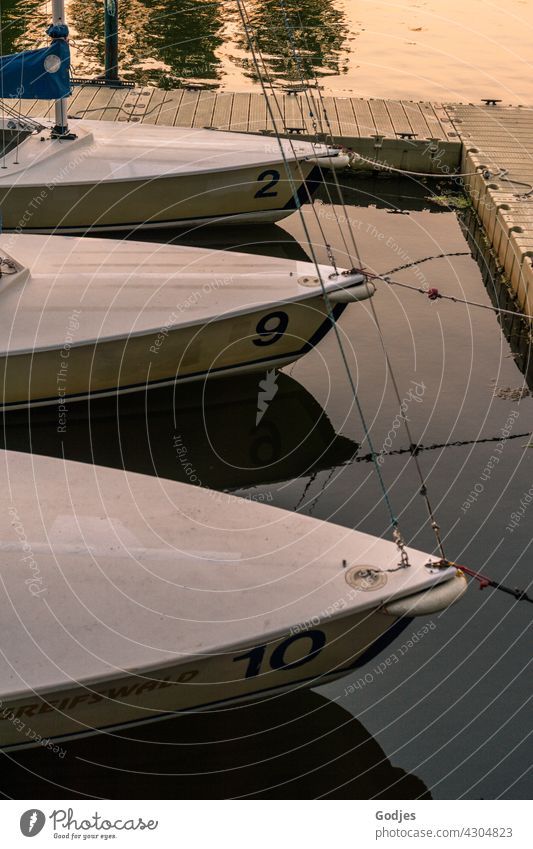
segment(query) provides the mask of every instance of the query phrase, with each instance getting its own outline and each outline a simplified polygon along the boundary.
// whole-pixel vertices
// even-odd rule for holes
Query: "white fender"
[[[341,171],[348,167],[350,163],[350,159],[348,155],[333,148],[328,150],[328,154],[321,155],[320,153],[315,156],[307,157],[308,161],[314,162],[324,168],[337,171]]]
[[[432,614],[445,609],[459,600],[467,590],[467,580],[463,573],[457,572],[453,578],[430,589],[404,598],[391,601],[382,608],[383,612],[394,617],[407,616],[418,616]]]
[[[375,292],[375,288],[374,284],[368,281],[364,282],[356,283],[350,281],[350,276],[344,276],[338,275],[338,279],[341,284],[338,289],[328,290],[328,300],[334,303],[341,303],[346,304],[359,301],[364,300],[372,296]],[[330,277],[330,280],[335,279]]]

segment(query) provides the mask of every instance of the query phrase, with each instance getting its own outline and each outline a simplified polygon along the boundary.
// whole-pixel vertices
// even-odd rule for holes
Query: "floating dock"
[[[164,90],[147,87],[125,88],[89,84],[76,86],[68,107],[69,117],[142,122],[159,125],[217,129],[270,135],[284,125],[285,135],[310,140],[334,140],[371,161],[403,170],[443,176],[458,169],[464,175],[463,183],[479,216],[520,309],[533,316],[533,108],[503,106],[497,101],[489,101],[486,105],[456,104],[319,96],[312,90],[285,90],[268,97],[268,105],[263,94],[190,89]],[[24,112],[35,117],[51,117],[52,104],[36,101],[24,103]],[[370,169],[371,165],[362,161],[361,168]]]

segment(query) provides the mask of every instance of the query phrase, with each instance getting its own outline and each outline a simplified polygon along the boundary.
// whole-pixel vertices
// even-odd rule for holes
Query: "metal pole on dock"
[[[58,135],[68,135],[67,104],[66,99],[62,99],[55,102],[55,125],[54,132]],[[66,23],[64,9],[64,0],[52,0],[52,23],[55,25],[63,25]]]
[[[118,81],[118,0],[104,0],[105,20],[105,72],[104,76],[106,81],[113,82]]]

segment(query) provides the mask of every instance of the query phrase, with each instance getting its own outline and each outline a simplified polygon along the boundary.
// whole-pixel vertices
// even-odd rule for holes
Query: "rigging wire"
[[[1,109],[2,133],[5,131],[5,115],[4,92],[4,80],[3,67],[0,72],[0,97],[2,106]],[[3,56],[3,22],[2,9],[0,4],[0,56]],[[2,169],[6,169],[6,145],[2,143]]]
[[[304,93],[317,144],[319,143],[319,132],[316,120],[314,104],[312,104],[309,96],[307,83],[309,83],[305,75],[303,64],[294,39],[294,34],[288,18],[287,12],[284,0],[279,0],[280,5],[282,12],[287,36],[293,52],[293,57],[300,74],[300,81],[304,89]],[[337,212],[329,187],[329,181],[323,178],[322,182],[325,188],[328,200],[333,211],[335,221],[338,227],[350,265],[353,265],[353,261],[346,237],[343,229],[340,223]],[[303,107],[300,98],[296,97],[302,120],[305,126],[305,120]]]
[[[371,297],[369,306],[379,335],[380,343],[383,352],[393,388],[400,411],[400,416],[410,443],[414,442],[402,402],[398,384],[385,342],[375,306]],[[427,484],[419,461],[416,455],[412,455],[421,485],[420,492],[425,502],[431,526],[433,530],[438,548],[442,558],[445,558],[444,549],[439,526],[429,497]],[[338,191],[354,252],[359,264],[361,264],[360,254],[350,219],[347,212],[341,187],[334,171]],[[315,73],[316,87],[326,123],[332,142],[335,142],[328,114]],[[280,4],[284,8],[284,0],[279,0]],[[376,469],[380,466],[376,463]]]
[[[372,454],[377,457],[366,421],[359,399],[356,387],[332,310],[331,303],[328,297],[320,267],[307,223],[301,209],[301,204],[297,201],[297,207],[304,232],[318,276],[328,316],[335,334],[343,364],[347,377],[364,430],[367,441]],[[252,35],[250,29],[250,23],[243,0],[236,0],[243,27],[247,38],[256,72],[266,103],[268,115],[274,127],[280,151],[296,199],[297,193],[282,142],[277,127],[271,104],[267,95],[265,83],[260,70]],[[399,531],[397,518],[393,510],[387,490],[376,458],[374,464],[393,531],[400,553],[402,565],[409,566],[408,560],[404,542]],[[275,93],[274,99],[279,108]]]
[[[267,111],[274,127],[274,130],[283,159],[297,208],[300,210],[301,204],[285,153],[271,105],[266,92],[265,78],[269,86],[273,101],[277,109],[282,127],[287,133],[287,141],[291,151],[304,189],[306,193],[308,201],[312,207],[312,197],[295,150],[292,138],[288,133],[284,118],[284,113],[271,79],[257,36],[252,34],[251,22],[243,0],[237,0],[239,9],[254,61],[254,65],[267,105]],[[317,225],[331,264],[337,273],[337,267],[334,255],[327,238],[321,221],[314,210]],[[261,72],[255,51],[256,49],[263,68],[264,77]],[[325,181],[321,164],[317,163],[324,183]],[[313,152],[317,149],[312,144]],[[304,222],[304,231],[307,226]]]

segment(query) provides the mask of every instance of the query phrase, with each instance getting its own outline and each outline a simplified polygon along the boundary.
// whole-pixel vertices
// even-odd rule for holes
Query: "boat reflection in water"
[[[3,769],[1,791],[11,798],[74,798],[86,795],[107,798],[232,798],[242,796],[264,798],[375,798],[398,799],[430,798],[429,792],[421,780],[392,765],[379,745],[359,722],[341,706],[312,691],[298,688],[287,693],[217,711],[188,713],[174,719],[124,731],[60,744],[65,754],[60,758],[47,750],[37,749],[0,756]]]
[[[3,793],[13,798],[42,798],[94,796],[108,798],[226,798],[245,796],[269,798],[413,798],[430,796],[421,780],[392,765],[379,745],[343,705],[297,685],[289,691],[208,712],[187,712],[174,719],[62,743],[60,755],[42,747],[0,755],[5,760]],[[3,432],[5,448],[47,454],[185,481],[219,489],[232,490],[302,477],[349,462],[358,447],[354,442],[336,433],[319,402],[299,383],[281,372],[276,377],[277,390],[258,422],[259,375],[241,380],[214,381],[179,392],[169,389],[92,402],[90,406],[72,405],[64,432],[58,432],[55,411],[45,408],[5,415]]]
[[[358,445],[344,436],[336,434],[323,408],[301,384],[283,373],[270,372],[268,376],[260,374],[237,380],[216,380],[176,391],[173,387],[92,401],[89,408],[82,403],[70,407],[64,427],[59,425],[55,408],[37,408],[5,416],[2,438],[4,448],[36,453],[133,471],[226,491],[262,485],[309,475],[344,464],[354,456]]]

